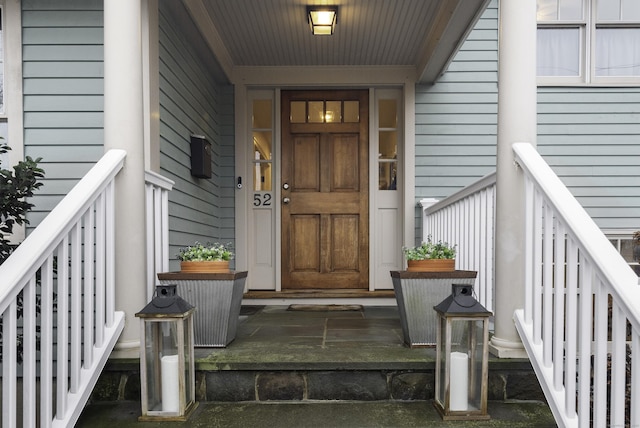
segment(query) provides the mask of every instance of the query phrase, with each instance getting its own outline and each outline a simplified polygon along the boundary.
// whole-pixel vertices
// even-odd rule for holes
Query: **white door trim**
[[[251,216],[252,173],[248,155],[249,145],[247,139],[251,137],[251,115],[250,94],[256,91],[268,91],[273,95],[274,117],[273,151],[274,149],[273,188],[275,240],[276,249],[281,248],[280,202],[281,196],[280,167],[280,142],[281,138],[280,121],[280,89],[296,88],[314,90],[345,88],[387,88],[391,87],[402,88],[404,128],[402,169],[401,178],[403,184],[400,199],[402,214],[402,245],[413,245],[415,229],[415,86],[416,82],[415,69],[408,67],[371,68],[361,67],[321,67],[317,68],[295,67],[270,67],[262,68],[244,67],[236,73],[237,78],[234,83],[235,93],[235,163],[236,177],[243,177],[243,189],[236,189],[235,212],[236,270],[249,270],[247,282],[248,289],[255,289],[260,279],[253,276],[250,267],[250,248],[254,247],[251,229],[253,222]],[[274,259],[274,276],[275,286],[269,290],[280,291],[281,273],[281,254],[275,250]],[[370,268],[370,291],[375,289],[375,279]],[[370,119],[370,140],[373,136],[372,125]],[[370,239],[370,251],[374,251],[373,243]],[[376,101],[370,96],[370,104]],[[376,111],[370,109],[370,117]],[[371,95],[376,89],[369,89]],[[372,226],[369,233],[375,233]],[[374,219],[370,217],[370,226]],[[370,264],[375,260],[370,257]]]

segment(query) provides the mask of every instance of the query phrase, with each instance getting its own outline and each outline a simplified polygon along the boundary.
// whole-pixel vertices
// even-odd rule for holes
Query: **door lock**
[[[288,190],[290,187],[288,183],[284,183],[282,186],[282,187],[284,190]]]

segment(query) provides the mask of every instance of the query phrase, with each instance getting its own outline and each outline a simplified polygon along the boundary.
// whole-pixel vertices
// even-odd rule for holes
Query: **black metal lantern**
[[[434,308],[438,316],[435,384],[435,399],[434,404],[444,420],[463,420],[490,419],[487,410],[488,376],[488,342],[489,320],[492,313],[482,306],[473,296],[473,289],[471,285],[452,284],[452,294]]]
[[[142,413],[139,420],[143,421],[156,420],[170,420],[185,421],[197,406],[195,399],[195,382],[193,332],[193,313],[195,308],[176,294],[176,285],[162,285],[156,287],[155,295],[151,302],[135,315],[143,320],[141,327],[142,348],[140,354],[141,386],[141,403]]]

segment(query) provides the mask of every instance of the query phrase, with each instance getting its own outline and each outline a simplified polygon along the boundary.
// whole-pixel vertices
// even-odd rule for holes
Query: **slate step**
[[[423,427],[496,428],[553,428],[557,426],[548,408],[544,403],[534,402],[519,402],[489,401],[488,408],[491,419],[487,421],[442,421],[431,402],[390,402],[386,401],[366,402],[336,402],[332,401],[314,402],[255,402],[233,403],[206,402],[199,405],[187,422],[137,422],[140,412],[139,403],[131,401],[112,402],[94,403],[86,407],[76,427],[85,428],[126,428],[133,427],[137,428],[210,427],[241,428],[253,427],[338,428],[376,427],[387,428]]]
[[[322,406],[360,403],[355,407],[325,407],[326,411],[357,412],[368,409],[367,404],[385,407],[401,413],[407,411],[417,417],[425,408],[431,413],[434,394],[435,348],[410,348],[404,344],[397,307],[363,307],[342,311],[303,311],[267,306],[245,312],[239,324],[237,338],[225,348],[197,348],[195,352],[196,362],[196,399],[207,412],[255,412],[256,416],[272,411],[270,405],[283,405],[282,410],[299,416]],[[488,398],[496,409],[502,408],[500,403],[529,402],[534,408],[545,407],[543,394],[528,359],[500,359],[492,357],[489,362]],[[139,414],[140,391],[139,360],[110,360],[92,394],[90,407],[129,405]]]

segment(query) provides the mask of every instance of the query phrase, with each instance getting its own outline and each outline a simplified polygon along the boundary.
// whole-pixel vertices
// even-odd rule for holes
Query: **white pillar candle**
[[[179,412],[179,378],[178,355],[170,355],[161,357],[162,407],[162,411],[167,412]]]
[[[450,368],[450,411],[464,411],[468,410],[468,356],[466,353],[458,352],[452,352],[450,356],[451,363]]]

